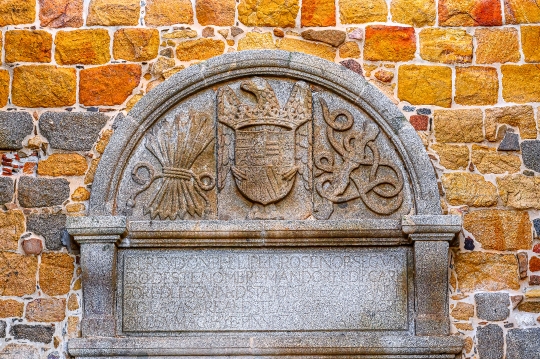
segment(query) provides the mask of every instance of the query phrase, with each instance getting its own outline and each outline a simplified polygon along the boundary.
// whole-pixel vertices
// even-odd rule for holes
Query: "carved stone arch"
[[[102,156],[93,183],[88,217],[68,218],[67,229],[81,246],[83,293],[82,338],[70,340],[69,351],[75,358],[147,358],[280,356],[370,358],[458,358],[463,340],[449,334],[448,303],[448,243],[461,228],[460,217],[442,215],[435,173],[420,138],[396,106],[362,77],[339,65],[301,53],[267,50],[238,52],[216,57],[181,71],[143,97],[127,116],[116,117],[112,139]],[[243,293],[237,275],[258,278],[246,280]],[[255,287],[264,289],[264,298],[253,295]]]

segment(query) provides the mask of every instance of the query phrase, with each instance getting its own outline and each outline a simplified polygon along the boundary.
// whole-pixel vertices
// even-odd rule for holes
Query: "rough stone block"
[[[13,104],[17,106],[34,108],[35,107],[60,107],[73,105],[76,101],[76,70],[73,68],[60,68],[56,66],[48,65],[40,65],[36,66],[20,66],[13,69],[12,100]]]
[[[191,1],[187,0],[148,0],[145,9],[145,24],[152,26],[165,26],[179,24],[193,24],[193,11]]]
[[[540,328],[531,328],[527,329],[512,329],[508,331],[506,339],[507,349],[507,359],[540,359]]]
[[[5,296],[21,296],[33,294],[36,290],[37,257],[31,256],[26,256],[15,253],[7,252],[0,252],[0,295]]]
[[[477,174],[467,173],[459,173],[447,173],[443,174],[442,181],[448,203],[452,205],[467,205],[477,207],[488,207],[496,205],[498,199],[496,187],[491,182],[485,181],[483,176]]]
[[[336,26],[336,8],[334,0],[302,0],[301,17],[301,27],[315,27]]]
[[[3,348],[0,352],[0,356],[4,357],[7,359],[18,359],[22,358],[27,359],[40,359],[39,349],[34,346],[25,344],[20,344],[10,343]]]
[[[501,70],[503,75],[502,82],[502,94],[505,101],[510,102],[522,103],[531,102],[536,102],[540,101],[540,68],[538,65],[529,64],[525,65],[502,65]]]
[[[52,341],[55,330],[54,325],[35,325],[19,324],[11,325],[10,334],[16,339],[28,340],[32,342],[44,343],[46,344]]]
[[[414,59],[416,48],[415,28],[409,27],[389,26],[377,25],[367,26],[365,31],[364,54],[364,59],[372,61],[408,61]]]
[[[160,43],[159,31],[155,29],[126,28],[128,29],[120,29],[115,32],[113,44],[113,55],[115,59],[119,59],[136,62],[148,61],[157,57]]]
[[[55,179],[37,178],[26,176],[24,176],[19,179],[18,188],[18,200],[20,205],[25,208],[42,207],[46,207],[60,205],[67,199],[68,199],[70,194],[69,183],[66,179]]]
[[[4,212],[0,210],[0,249],[5,250],[18,250],[18,241],[20,237],[24,232],[25,228],[25,218],[22,212],[17,210],[11,210]],[[7,191],[11,190],[11,195],[13,195],[13,182],[11,182],[11,188]],[[1,180],[6,177],[0,177]]]
[[[486,138],[490,141],[497,141],[497,125],[504,124],[515,127],[518,127],[522,138],[527,139],[536,139],[537,134],[536,123],[532,106],[522,105],[524,106],[513,106],[489,108],[486,109]]]
[[[106,26],[110,26],[129,25],[134,26],[138,24],[140,13],[140,0],[92,0],[89,5],[88,11],[88,15],[86,23],[89,26],[99,25]]]
[[[472,317],[474,316],[474,306],[471,304],[462,302],[458,302],[451,312],[451,316],[455,319],[460,320],[468,320]]]
[[[33,128],[33,119],[30,113],[18,111],[2,111],[0,114],[0,150],[17,150],[23,148],[22,142],[24,138],[32,134]]]
[[[540,140],[529,140],[521,142],[521,147],[524,165],[528,168],[537,172],[540,172]]]
[[[8,71],[6,70],[0,70],[0,108],[6,106],[8,102],[8,99],[10,91],[10,75]]]
[[[339,56],[342,58],[359,58],[361,54],[359,47],[357,43],[353,41],[350,41],[343,44],[343,45],[339,47]],[[380,73],[380,70],[377,74],[376,72],[376,78],[378,73]],[[384,82],[388,82],[390,81],[386,81]],[[393,73],[392,76],[393,78]]]
[[[225,43],[220,40],[209,39],[201,38],[203,39],[191,40],[182,42],[177,46],[176,51],[177,58],[182,61],[199,60],[204,60],[223,54],[225,47]]]
[[[407,101],[414,105],[435,105],[443,107],[450,107],[452,102],[452,71],[449,67],[439,66],[411,65],[401,65],[398,70],[398,98],[403,101]]]
[[[41,298],[30,301],[26,307],[26,312],[25,316],[28,321],[33,322],[60,322],[64,320],[66,315],[65,313],[66,309],[66,300],[63,298]]]
[[[479,319],[491,321],[500,321],[505,320],[509,317],[510,313],[510,299],[508,293],[477,293],[474,298],[476,303],[477,311],[477,315]]]
[[[9,318],[11,317],[16,318],[20,318],[23,316],[24,306],[24,302],[11,299],[5,300],[0,300],[0,318]]]
[[[62,235],[65,229],[66,215],[62,214],[30,214],[27,218],[27,230],[35,233],[44,237],[45,241],[45,247],[50,250],[60,250],[62,247],[62,240],[61,242]]]
[[[473,55],[473,38],[465,30],[459,29],[449,29],[429,28],[421,31],[419,35],[420,37],[420,55],[422,59],[433,62],[437,62],[450,64],[457,63],[471,63]]]
[[[434,0],[392,0],[391,2],[390,11],[394,22],[412,25],[415,27],[431,26],[435,24],[436,12]]]
[[[89,151],[97,140],[101,130],[105,125],[109,118],[104,114],[97,112],[44,112],[39,119],[39,127],[41,134],[47,138],[51,147],[57,149],[72,151]]]
[[[5,50],[5,61],[9,63],[20,62],[51,62],[52,36],[49,32],[41,30],[12,30],[5,33],[5,42],[4,46]]]
[[[497,149],[499,151],[519,151],[520,149],[520,139],[518,134],[511,132],[507,131],[503,139]]]
[[[537,3],[533,0],[504,0],[505,20],[507,24],[519,24],[536,23],[540,22],[540,8]]]
[[[343,31],[337,30],[314,30],[310,29],[302,32],[301,35],[303,38],[307,40],[323,42],[335,47],[339,46],[344,43],[347,34]]]
[[[475,37],[477,42],[476,55],[476,63],[481,64],[501,63],[510,62],[516,62],[520,60],[518,31],[513,28],[508,28],[496,29],[484,28],[475,30]]]
[[[251,32],[246,34],[244,38],[240,39],[238,42],[238,50],[241,51],[246,50],[269,49],[276,49],[277,47],[274,42],[272,35],[270,32],[259,33],[255,32]]]
[[[502,14],[500,1],[495,0],[441,0],[438,7],[439,17],[439,22],[440,26],[461,26],[465,27],[476,26],[498,26],[502,25]]]
[[[296,19],[299,9],[299,4],[298,0],[241,0],[238,6],[238,20],[246,26],[296,27]]]
[[[489,67],[472,66],[470,67],[456,67],[455,90],[455,95],[454,99],[457,104],[474,106],[491,105],[498,103],[498,96],[499,84],[497,72],[495,68]]]
[[[0,205],[11,202],[13,200],[14,190],[14,183],[12,179],[8,177],[0,177]]]
[[[43,27],[59,28],[66,27],[72,27],[77,28],[83,26],[83,0],[39,0],[40,10],[39,14],[40,24]]]
[[[525,62],[540,62],[540,26],[522,26],[520,30],[521,30],[521,38],[522,50],[525,57]]]
[[[291,51],[296,51],[320,57],[330,61],[334,61],[336,54],[335,49],[330,46],[324,44],[320,44],[306,41],[289,38],[285,38],[277,41],[277,47],[282,50]]]
[[[494,148],[473,144],[472,149],[472,161],[478,170],[480,172],[485,174],[494,173],[492,174],[514,173],[519,172],[521,168],[521,161],[518,155],[497,152],[495,148]]]
[[[72,257],[65,253],[43,253],[41,257],[41,262],[39,270],[39,284],[44,293],[50,296],[66,295],[70,290],[70,284],[74,274],[74,265]]]
[[[110,59],[110,39],[109,32],[105,29],[85,29],[83,30],[61,31],[57,32],[55,39],[55,59],[58,64],[66,65],[79,64],[91,64],[95,65],[107,63]]]
[[[219,26],[230,26],[234,25],[236,6],[235,0],[196,0],[196,11],[198,23],[204,26],[210,25]],[[190,2],[186,0],[190,7],[191,6]]]
[[[501,254],[481,252],[469,252],[467,253],[457,253],[454,264],[458,278],[459,286],[460,290],[465,293],[484,290],[492,291],[509,290],[507,289],[519,290],[520,286],[518,271],[518,262],[516,256],[512,254]]]
[[[101,105],[106,106],[118,105],[122,104],[139,84],[141,76],[141,66],[132,64],[119,64],[117,65],[109,65],[81,70],[80,74],[79,91],[79,102],[87,106],[97,106]]]
[[[497,182],[499,189],[499,193],[504,205],[518,209],[540,209],[540,177],[531,177],[519,174],[511,175],[497,178]]]
[[[530,258],[529,265],[529,269],[531,272],[535,272],[540,271],[540,257],[534,256]]]
[[[342,24],[356,24],[372,22],[386,22],[388,13],[388,8],[386,2],[383,0],[368,0],[360,2],[356,0],[339,0],[340,18]]]
[[[480,142],[484,140],[483,128],[483,115],[481,109],[462,109],[458,110],[434,110],[434,128],[436,140],[443,143],[456,142],[460,143],[471,142]]]
[[[436,143],[431,147],[439,156],[439,163],[444,167],[451,170],[466,169],[469,164],[469,148],[465,145],[456,145],[441,143]]]
[[[45,159],[39,161],[37,171],[38,175],[45,176],[59,177],[60,176],[80,176],[84,175],[88,167],[86,158],[79,154],[67,153],[53,153]]]
[[[479,357],[481,359],[503,359],[504,353],[504,336],[503,331],[501,327],[495,324],[490,324],[486,326],[477,329],[477,337],[478,345],[477,345]]]
[[[36,0],[27,0],[23,1],[17,0],[5,0],[0,3],[0,25],[1,27],[9,25],[27,24],[31,24],[35,21],[36,13],[35,11],[36,7]]]

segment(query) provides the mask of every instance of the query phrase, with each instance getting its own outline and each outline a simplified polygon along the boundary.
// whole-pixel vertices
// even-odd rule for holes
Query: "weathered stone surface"
[[[78,187],[74,192],[71,197],[72,200],[77,201],[85,201],[89,199],[90,197],[90,193],[86,188],[82,187]]]
[[[32,24],[35,20],[36,14],[35,10],[36,6],[36,1],[34,0],[18,1],[20,0],[5,0],[0,3],[0,26],[14,25],[23,24]]]
[[[481,243],[483,249],[505,251],[514,251],[520,249],[528,250],[532,244],[532,239],[530,221],[528,213],[523,211],[497,210],[480,210],[465,214],[463,225],[466,230],[472,233],[476,240]]]
[[[477,174],[465,173],[445,173],[442,178],[442,182],[446,193],[446,198],[449,204],[454,205],[468,205],[476,207],[487,207],[496,205],[498,199],[496,187],[490,182],[484,180],[483,176]]]
[[[256,32],[250,32],[246,33],[245,37],[238,41],[238,50],[241,51],[246,50],[269,49],[276,49],[277,47],[275,44],[271,33],[269,32],[260,33]]]
[[[43,27],[59,28],[66,27],[73,27],[77,28],[83,26],[83,0],[39,0],[40,10],[39,14],[40,24]]]
[[[12,96],[12,101],[14,105],[24,107],[54,107],[69,106],[74,104],[76,100],[76,72],[74,68],[61,68],[50,65],[40,65],[36,66],[21,66],[14,68],[13,73]]]
[[[503,203],[507,206],[518,209],[540,209],[540,177],[533,177],[517,174],[497,178],[497,183],[499,187],[499,193]]]
[[[28,340],[32,342],[44,343],[46,344],[52,341],[55,330],[54,325],[34,325],[20,324],[16,324],[11,326],[10,333],[15,339],[19,339]]]
[[[27,304],[26,308],[26,312],[25,316],[28,321],[33,322],[60,322],[65,319],[66,301],[64,298],[40,298],[32,301]]]
[[[364,58],[371,61],[408,61],[414,59],[416,48],[415,28],[408,27],[373,25],[374,26],[367,26],[365,31]]]
[[[12,179],[8,177],[0,177],[0,205],[11,202],[13,200],[14,190],[14,183]],[[0,223],[2,222],[0,219]]]
[[[36,289],[37,258],[33,256],[25,256],[9,252],[0,252],[0,295],[5,296],[21,296],[33,294]]]
[[[526,64],[528,65],[503,65],[501,69],[503,76],[502,83],[503,89],[502,93],[505,101],[518,103],[535,102],[540,101],[540,65]],[[527,87],[523,85],[527,83]]]
[[[199,24],[204,26],[208,25],[221,26],[230,26],[234,25],[236,5],[235,0],[196,0],[196,13]],[[191,3],[186,0],[185,2],[191,7]]]
[[[24,176],[19,179],[18,188],[18,200],[20,205],[27,208],[38,207],[45,207],[57,205],[61,205],[65,200],[69,198],[70,191],[69,186],[69,182],[65,179],[55,179],[37,178],[26,176]]]
[[[394,77],[394,73],[390,71],[383,70],[381,69],[375,73],[375,76],[379,81],[388,83],[391,82]],[[416,125],[414,124],[419,124],[418,120],[421,118],[426,117],[426,119],[429,119],[425,116],[421,115],[412,115],[410,119],[409,119],[414,128],[418,130],[418,128],[414,126]],[[341,54],[341,48],[340,51],[340,56],[343,57]],[[425,126],[427,130],[427,121]],[[423,120],[419,120],[422,122],[423,124]],[[359,57],[359,52],[358,55]],[[416,116],[421,116],[419,117]]]
[[[17,111],[0,111],[0,150],[17,150],[23,148],[22,142],[26,136],[31,135],[33,128],[33,119],[30,113]]]
[[[536,123],[532,106],[522,105],[524,106],[515,106],[503,107],[487,108],[485,113],[486,115],[486,138],[490,141],[496,141],[497,139],[496,133],[498,124],[505,124],[519,128],[521,137],[525,139],[535,139],[537,135]]]
[[[511,132],[506,132],[504,137],[497,149],[499,151],[519,151],[520,149],[520,142],[519,144],[520,139],[518,134]]]
[[[540,328],[530,328],[528,329],[512,329],[508,331],[506,339],[507,349],[507,359],[540,359]]]
[[[512,28],[494,29],[484,28],[475,30],[475,37],[477,42],[476,57],[476,63],[481,64],[501,63],[510,62],[516,62],[520,60],[518,34],[516,29]]]
[[[477,315],[479,319],[491,321],[500,321],[504,320],[508,318],[510,314],[510,310],[509,308],[510,304],[509,293],[477,293],[474,298],[476,303],[477,311]]]
[[[5,61],[9,63],[20,62],[51,62],[52,35],[46,31],[40,30],[12,30],[5,33],[5,42],[4,46],[5,52]]]
[[[536,2],[531,0],[504,0],[504,4],[505,18],[507,24],[537,23],[540,22],[540,8]]]
[[[350,42],[346,42],[341,46],[339,48],[339,56],[342,58],[359,58],[361,54],[360,49],[357,43],[353,41],[348,41]],[[377,72],[376,75],[377,77]],[[393,73],[392,76],[393,78]]]
[[[472,66],[470,67],[456,67],[455,90],[455,95],[454,100],[457,104],[477,106],[488,105],[492,105],[498,103],[498,96],[499,84],[497,72],[495,68],[489,67]]]
[[[518,271],[518,264],[516,256],[512,254],[500,254],[480,252],[469,252],[467,253],[457,253],[454,264],[458,278],[459,287],[462,292],[469,292],[486,290],[489,291],[497,291],[510,289],[517,290],[520,288]]]
[[[386,2],[383,0],[368,0],[359,2],[355,0],[339,0],[340,18],[342,24],[355,24],[373,22],[386,22],[387,18],[388,10]]]
[[[435,6],[435,0],[392,0],[390,8],[391,15],[394,22],[412,25],[415,27],[431,26],[435,24],[436,11]]]
[[[40,287],[44,293],[50,296],[54,296],[67,294],[70,289],[70,285],[74,272],[74,267],[73,258],[65,253],[43,253],[41,257],[41,262],[39,270],[39,283]]]
[[[540,172],[540,141],[536,140],[531,140],[527,141],[524,141],[521,143],[521,147],[524,165],[528,168],[537,172]]]
[[[472,317],[474,316],[474,306],[471,304],[463,302],[458,302],[451,312],[451,316],[455,319],[460,320],[468,320]]]
[[[109,106],[122,104],[129,96],[138,85],[141,77],[141,68],[139,65],[127,64],[120,64],[116,65],[109,65],[81,70],[80,74],[79,91],[79,103],[89,106],[107,105]]]
[[[465,27],[476,26],[498,26],[502,25],[502,14],[500,2],[495,0],[441,0],[438,7],[439,17],[439,24],[442,26],[461,26]]]
[[[110,39],[109,32],[105,29],[83,29],[85,30],[60,31],[56,34],[55,41],[55,59],[58,64],[66,65],[79,64],[92,64],[94,65],[107,63],[110,59]]]
[[[79,302],[78,298],[76,294],[71,294],[69,297],[67,304],[67,307],[69,311],[74,311],[80,308]]]
[[[364,75],[361,64],[358,62],[352,59],[345,59],[347,60],[340,61],[340,64],[350,70],[360,75],[360,76],[364,76]]]
[[[534,300],[536,301],[528,301],[522,302],[518,305],[517,309],[522,312],[531,313],[540,313],[540,301]]]
[[[336,26],[336,8],[334,0],[302,0],[301,17],[301,27],[308,27],[312,26],[315,27]]]
[[[436,143],[431,147],[439,156],[439,164],[448,169],[454,170],[461,169],[466,169],[469,164],[469,148],[464,145],[455,145],[440,143]]]
[[[137,25],[140,15],[140,0],[91,0],[88,10],[88,15],[86,23],[89,26],[100,25],[107,26],[130,25],[134,26]]]
[[[530,258],[529,265],[529,269],[531,272],[535,272],[540,271],[540,257],[534,256]],[[539,298],[540,296],[540,295],[538,296]]]
[[[503,331],[501,327],[495,324],[491,324],[477,329],[477,339],[478,343],[477,345],[479,357],[483,359],[503,359],[504,355],[504,336]]]
[[[457,63],[468,63],[472,62],[473,52],[473,39],[471,35],[467,34],[466,30],[458,29],[449,29],[429,28],[421,31],[419,35],[420,37],[420,55],[422,59],[433,62],[437,62],[450,64]]]
[[[177,58],[182,61],[199,60],[205,60],[215,56],[221,55],[224,51],[225,47],[225,43],[221,40],[207,39],[201,39],[186,41],[182,42],[177,46],[176,51]]]
[[[282,50],[291,51],[296,51],[320,57],[330,61],[334,61],[336,54],[335,49],[327,45],[323,44],[314,43],[307,41],[300,40],[289,38],[285,38],[277,41],[277,47]]]
[[[98,163],[99,165],[100,158],[96,158],[98,159],[93,159],[90,165],[90,167],[86,174],[84,181],[84,184],[89,184],[93,182],[94,176],[97,169]]]
[[[540,62],[540,26],[521,26],[521,40],[522,50],[525,57],[525,62]]]
[[[25,231],[25,218],[22,212],[17,210],[11,210],[4,212],[0,210],[0,250],[17,250],[18,246],[18,241],[20,237]],[[11,189],[11,195],[13,195],[13,183],[12,181],[10,191]],[[1,180],[5,177],[0,177]]]
[[[408,102],[414,105],[435,105],[443,107],[450,107],[452,100],[452,71],[449,67],[437,66],[411,65],[401,65],[398,70],[398,96],[400,100]]]
[[[84,175],[88,167],[86,159],[81,154],[67,153],[56,153],[51,155],[46,159],[38,161],[38,167],[37,171],[38,175],[58,177],[61,176],[79,176]]]
[[[10,299],[6,300],[0,300],[0,318],[8,318],[13,317],[20,318],[23,316],[24,304],[23,302],[20,302],[16,300]]]
[[[145,9],[145,24],[152,26],[165,26],[179,24],[193,24],[193,9],[190,0],[148,0]]]
[[[45,240],[45,245],[48,250],[58,250],[62,248],[62,243],[61,238],[65,227],[66,215],[62,214],[32,214],[27,217],[27,230],[43,236]]]
[[[238,6],[238,20],[246,26],[264,26],[287,27],[295,27],[296,19],[299,9],[299,4],[298,0],[241,0]]]
[[[529,285],[531,286],[535,286],[540,285],[540,275],[531,275],[529,279]]]
[[[31,238],[23,240],[21,246],[25,254],[30,255],[38,255],[42,252],[43,248],[43,245],[41,240],[37,238]]]
[[[114,35],[113,50],[113,55],[115,59],[121,59],[135,62],[139,62],[151,60],[157,57],[158,53],[160,40],[159,35],[159,30],[154,29],[126,28],[117,30]]]
[[[8,102],[8,99],[10,91],[10,75],[8,71],[6,70],[0,70],[0,108],[6,106]]]
[[[89,151],[97,140],[101,130],[105,125],[109,118],[104,114],[97,112],[44,112],[39,119],[39,127],[41,134],[47,138],[51,148],[73,151]]]
[[[521,167],[521,161],[518,155],[508,154],[497,152],[495,148],[488,147],[474,144],[472,147],[472,162],[481,173],[489,174],[490,173],[498,174],[519,172]]]
[[[435,110],[434,115],[434,126],[436,141],[446,143],[453,142],[480,142],[484,140],[483,129],[483,115],[481,109],[463,109],[461,110]]]
[[[346,34],[344,31],[336,30],[314,30],[310,29],[302,32],[301,35],[303,38],[307,40],[323,42],[336,47],[340,45],[344,42],[346,38]]]
[[[20,358],[29,359],[40,359],[39,349],[31,345],[10,343],[3,348],[0,352],[0,357],[7,359],[22,359]]]

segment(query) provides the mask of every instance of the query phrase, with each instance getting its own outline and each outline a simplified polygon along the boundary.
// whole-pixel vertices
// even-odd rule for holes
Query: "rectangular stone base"
[[[256,336],[228,335],[212,333],[208,335],[170,337],[90,338],[69,340],[69,353],[77,359],[138,359],[145,358],[160,359],[212,357],[231,357],[240,358],[257,357],[268,358],[290,356],[297,358],[331,358],[424,359],[454,359],[462,352],[463,340],[457,336],[443,337],[430,337],[334,334],[323,334],[315,336],[303,336],[299,334],[283,334],[272,336]]]

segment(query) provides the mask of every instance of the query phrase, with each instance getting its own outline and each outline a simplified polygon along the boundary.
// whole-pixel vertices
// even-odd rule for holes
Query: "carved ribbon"
[[[316,189],[321,196],[335,203],[341,203],[360,198],[368,208],[379,214],[390,214],[394,212],[401,206],[403,199],[403,176],[396,166],[380,156],[378,149],[374,142],[380,131],[376,125],[371,123],[364,123],[364,130],[345,133],[351,129],[354,123],[353,115],[345,109],[340,109],[330,112],[324,99],[319,99],[321,105],[324,119],[327,125],[326,130],[327,138],[331,146],[342,160],[340,165],[334,163],[334,155],[326,150],[315,156],[315,166],[323,172],[316,179]],[[367,181],[354,171],[361,166],[370,166]],[[343,133],[341,143],[336,136],[336,131]],[[392,173],[383,173],[382,168],[390,169]],[[356,190],[349,190],[351,180]],[[377,196],[367,196],[371,191]],[[337,120],[344,117],[345,122]]]

